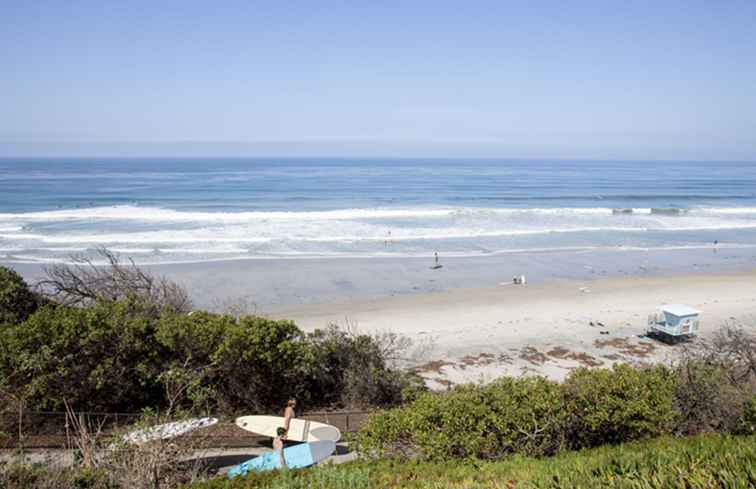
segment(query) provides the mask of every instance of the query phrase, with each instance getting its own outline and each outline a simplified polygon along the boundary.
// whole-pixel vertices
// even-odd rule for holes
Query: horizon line
[[[754,163],[756,158],[736,149],[729,154],[717,155],[718,151],[668,147],[639,149],[622,147],[597,149],[589,148],[559,148],[552,145],[509,144],[491,141],[445,141],[411,140],[380,141],[372,140],[334,140],[281,140],[259,141],[224,140],[173,140],[151,141],[147,140],[105,141],[44,141],[0,140],[0,159],[120,158],[125,159],[150,158],[227,158],[330,159],[416,159],[429,158],[455,160],[464,159],[487,160],[536,161],[542,160],[575,161],[717,162]],[[659,156],[647,156],[656,152]]]

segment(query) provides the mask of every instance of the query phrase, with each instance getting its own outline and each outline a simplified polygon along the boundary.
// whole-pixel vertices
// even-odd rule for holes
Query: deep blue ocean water
[[[441,252],[447,255],[480,255],[496,253],[603,249],[607,248],[688,249],[709,246],[716,240],[723,247],[756,247],[756,163],[714,162],[637,162],[410,159],[89,159],[0,159],[0,262],[42,262],[65,259],[73,254],[91,254],[95,247],[106,246],[145,264],[223,259],[328,256],[413,256]]]

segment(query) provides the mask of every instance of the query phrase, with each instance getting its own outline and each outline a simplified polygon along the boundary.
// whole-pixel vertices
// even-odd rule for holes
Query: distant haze
[[[0,7],[0,156],[211,156],[461,156],[533,158],[756,160],[756,1],[578,2],[423,1],[409,2],[225,2],[220,6],[204,2],[169,1],[85,2],[1,2]]]

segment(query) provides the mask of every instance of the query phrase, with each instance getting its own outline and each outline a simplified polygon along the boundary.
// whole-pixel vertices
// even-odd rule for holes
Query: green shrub
[[[487,386],[460,386],[447,393],[422,395],[417,400],[402,408],[373,414],[357,436],[355,445],[364,455],[373,456],[443,460],[457,458],[491,459],[514,453],[539,456],[557,453],[567,446],[579,448],[633,440],[671,433],[676,416],[673,404],[674,374],[667,368],[636,369],[628,366],[618,366],[611,370],[577,370],[561,385],[539,378],[501,379]]]
[[[560,385],[540,377],[518,379],[504,378],[497,381],[487,390],[489,404],[494,415],[493,428],[497,434],[500,446],[507,452],[535,456],[553,454],[562,449],[565,443],[564,430],[568,420],[567,413],[564,409],[564,393]]]
[[[356,448],[368,456],[399,457],[416,457],[427,459],[477,458],[482,459],[498,458],[509,453],[540,455],[554,453],[562,447],[565,417],[562,394],[558,385],[542,378],[528,378],[516,379],[506,378],[486,386],[462,386],[443,394],[426,393],[407,406],[371,415],[356,437]]]
[[[223,394],[225,407],[230,410],[245,407],[254,411],[283,406],[286,400],[297,392],[298,384],[306,354],[306,347],[303,341],[303,334],[292,321],[276,321],[259,317],[247,316],[241,318],[226,329],[221,342],[211,357],[217,374],[216,379],[217,390]]]
[[[154,302],[136,294],[123,299],[90,301],[78,307],[47,304],[20,323],[10,323],[0,330],[0,391],[37,409],[61,410],[65,399],[76,410],[134,411],[149,408],[202,412],[268,412],[280,409],[289,397],[299,397],[305,407],[395,405],[422,389],[421,379],[388,367],[388,350],[373,336],[348,333],[331,327],[327,332],[305,335],[293,322],[252,316],[236,317],[199,311],[184,315],[169,308],[156,310]]]
[[[12,461],[7,463],[0,462],[0,488],[7,489],[23,489],[38,488],[61,489],[121,489],[116,486],[109,484],[106,475],[103,471],[87,469],[77,467],[71,468],[63,468],[41,464],[31,464],[18,461]]]
[[[395,335],[377,335],[358,334],[349,330],[340,329],[332,325],[325,329],[315,331],[307,335],[308,357],[305,374],[308,380],[303,393],[309,397],[310,401],[330,405],[353,407],[386,406],[396,405],[413,398],[420,392],[425,391],[424,382],[419,376],[393,368],[388,365],[389,357],[399,353],[391,350],[399,343]],[[405,349],[405,345],[399,344],[398,349]]]
[[[733,430],[742,412],[743,404],[739,390],[727,382],[727,372],[725,368],[699,359],[692,358],[683,360],[676,368],[678,380],[674,394],[675,406],[680,415],[675,431],[685,435],[691,435],[700,433],[722,431],[729,432]]]
[[[119,302],[102,302],[85,309],[59,306],[44,306],[22,323],[6,330],[3,338],[4,347],[0,355],[0,377],[4,377],[12,389],[26,389],[29,404],[37,409],[62,410],[64,399],[77,409],[100,410],[128,410],[159,403],[160,393],[157,381],[160,361],[164,353],[155,340],[153,324],[142,316],[140,302],[127,300]]]
[[[738,423],[737,430],[737,434],[750,435],[756,435],[756,396],[754,396],[746,405],[743,413]]]
[[[12,325],[22,322],[37,309],[40,302],[39,298],[28,286],[21,276],[13,270],[0,265],[0,328],[4,324],[8,324]]]
[[[743,420],[750,400],[756,396],[756,335],[743,329],[725,326],[708,339],[699,341],[695,349],[686,349],[675,370],[678,378],[678,383],[675,393],[675,404],[681,415],[677,430],[684,434],[693,434],[712,431],[725,432],[739,432],[742,428]]]
[[[608,443],[617,443],[658,436],[672,432],[676,414],[673,404],[673,394],[675,387],[675,377],[672,371],[662,366],[641,369],[625,365],[615,365],[612,370],[583,368],[573,371],[567,378],[563,386],[566,398],[566,408],[569,413],[569,428],[567,434],[572,447],[590,447]]]

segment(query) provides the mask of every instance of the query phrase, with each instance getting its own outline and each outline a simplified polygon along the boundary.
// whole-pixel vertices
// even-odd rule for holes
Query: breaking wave
[[[451,207],[360,208],[319,211],[226,212],[184,211],[165,208],[122,205],[114,206],[0,214],[0,260],[60,259],[73,253],[86,253],[96,247],[105,246],[123,254],[159,262],[259,257],[324,256],[401,256],[424,255],[436,250],[451,254],[476,254],[552,249],[585,249],[622,246],[632,248],[665,247],[669,249],[695,248],[732,233],[742,232],[730,245],[750,245],[756,242],[756,207],[626,208],[592,207],[519,208]]]

